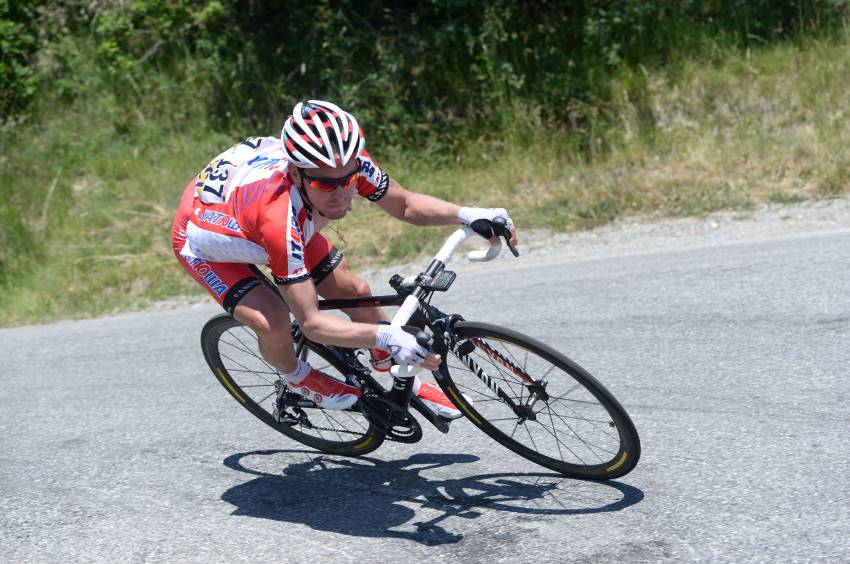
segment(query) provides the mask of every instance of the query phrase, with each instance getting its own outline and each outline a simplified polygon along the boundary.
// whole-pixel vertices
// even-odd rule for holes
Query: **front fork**
[[[448,347],[463,364],[495,393],[498,399],[510,407],[522,422],[526,420],[536,420],[536,413],[533,408],[537,402],[541,400],[545,402],[550,399],[546,389],[548,382],[543,379],[535,380],[522,368],[517,365],[493,348],[485,340],[478,338],[472,338],[460,343],[454,340],[454,331],[448,330],[444,332],[444,337],[448,339]],[[504,367],[519,379],[529,392],[528,398],[520,404],[515,401],[476,363],[471,354],[476,348]],[[453,322],[446,326],[451,327]]]

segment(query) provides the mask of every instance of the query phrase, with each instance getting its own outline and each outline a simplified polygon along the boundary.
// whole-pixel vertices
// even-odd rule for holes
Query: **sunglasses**
[[[338,187],[349,188],[355,184],[359,175],[360,164],[359,159],[356,163],[356,167],[350,174],[337,178],[318,178],[312,177],[304,173],[303,170],[299,169],[302,185],[308,188],[328,193],[332,192]]]

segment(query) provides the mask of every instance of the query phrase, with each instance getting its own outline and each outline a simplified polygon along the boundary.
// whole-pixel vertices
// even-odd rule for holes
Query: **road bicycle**
[[[418,328],[417,341],[443,357],[439,369],[432,372],[435,381],[470,422],[505,447],[535,463],[571,478],[599,480],[621,477],[632,470],[640,458],[640,439],[630,416],[612,394],[584,369],[549,345],[500,325],[465,320],[461,315],[445,313],[430,303],[436,293],[449,291],[457,273],[445,269],[451,256],[466,239],[478,233],[493,241],[487,249],[468,252],[468,259],[478,262],[493,260],[501,251],[501,237],[508,241],[506,223],[499,218],[491,222],[460,228],[453,233],[421,274],[405,278],[395,274],[389,281],[396,294],[347,299],[319,300],[320,310],[400,306],[391,323]],[[386,440],[415,444],[424,435],[416,413],[442,433],[448,433],[453,422],[434,413],[413,393],[413,376],[420,369],[409,366],[393,366],[390,376],[370,370],[367,350],[324,345],[307,339],[293,321],[293,336],[298,356],[322,372],[360,388],[363,395],[349,410],[325,410],[290,389],[277,370],[262,359],[254,333],[227,313],[212,317],[202,329],[201,342],[205,359],[218,380],[241,405],[273,429],[305,445],[330,454],[355,456],[373,452]]]

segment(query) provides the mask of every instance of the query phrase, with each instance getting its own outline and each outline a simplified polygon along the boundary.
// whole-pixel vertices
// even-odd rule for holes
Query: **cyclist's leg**
[[[239,321],[252,329],[257,336],[260,353],[267,362],[282,372],[289,373],[295,370],[297,366],[291,334],[290,313],[285,303],[276,290],[265,284],[248,264],[221,263],[183,257],[178,255],[178,259],[193,278],[206,289],[219,304]]]
[[[322,234],[316,234],[307,245],[305,257],[308,269],[310,270],[319,295],[328,299],[339,299],[363,297],[367,297],[372,295],[369,285],[352,271],[342,254]],[[342,309],[353,321],[364,323],[376,323],[390,320],[382,308],[374,307]]]
[[[258,348],[264,359],[283,373],[292,373],[297,367],[297,361],[294,352],[294,347],[291,334],[290,311],[276,290],[265,284],[261,283],[249,291],[233,308],[232,315],[239,321],[251,328],[258,337]]]

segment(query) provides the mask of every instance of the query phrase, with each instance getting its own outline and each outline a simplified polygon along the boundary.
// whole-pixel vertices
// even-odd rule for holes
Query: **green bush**
[[[35,54],[37,47],[37,38],[34,32],[33,22],[39,2],[32,0],[18,0],[13,3],[8,0],[0,0],[0,116],[16,114],[25,108],[36,91],[36,73],[34,67]]]
[[[427,145],[452,152],[459,134],[485,128],[510,128],[504,117],[517,102],[541,109],[545,117],[580,126],[588,119],[582,107],[607,98],[607,80],[619,67],[663,64],[698,53],[712,54],[718,43],[744,49],[776,39],[839,29],[847,17],[847,0],[684,0],[672,3],[643,0],[527,1],[419,0],[402,4],[324,0],[310,6],[291,0],[263,3],[216,0],[65,1],[45,7],[34,1],[16,3],[14,9],[4,0],[0,30],[3,52],[2,82],[4,115],[22,108],[38,82],[65,82],[64,93],[74,95],[67,78],[79,69],[78,43],[66,41],[70,37],[93,43],[99,70],[110,75],[110,83],[131,105],[145,98],[144,84],[153,74],[162,73],[184,80],[187,86],[209,94],[208,117],[224,128],[247,121],[263,127],[277,127],[281,114],[303,97],[331,98],[356,111],[370,127],[368,134],[383,145]],[[34,48],[49,64],[35,65]]]

